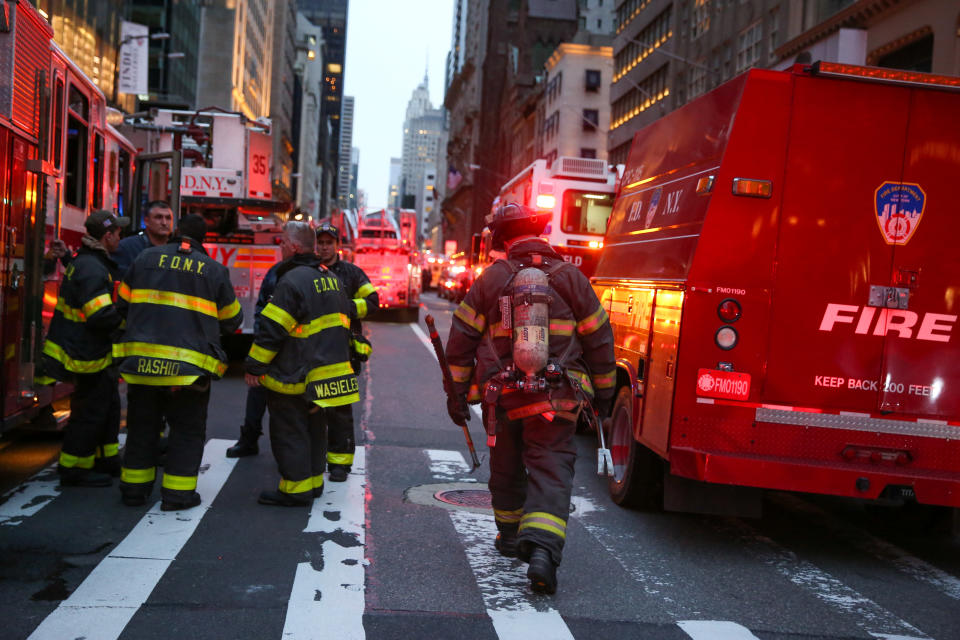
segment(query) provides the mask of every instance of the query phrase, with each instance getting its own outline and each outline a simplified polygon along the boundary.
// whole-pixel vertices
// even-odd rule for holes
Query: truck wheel
[[[663,491],[663,462],[658,456],[636,441],[633,435],[633,391],[628,385],[619,390],[605,434],[607,438],[606,444],[610,449],[614,467],[613,473],[608,482],[608,488],[612,499],[616,504],[626,507],[635,507],[647,510],[658,510],[662,507]]]

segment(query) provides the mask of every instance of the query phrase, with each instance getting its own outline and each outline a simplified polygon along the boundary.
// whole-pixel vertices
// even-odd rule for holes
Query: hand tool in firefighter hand
[[[597,475],[602,476],[612,476],[614,471],[611,452],[606,446],[603,425],[598,415],[595,411],[589,398],[579,385],[575,383],[576,390],[582,401],[582,410],[590,427],[594,429],[598,435],[600,447],[597,450]]]
[[[453,384],[452,375],[432,315],[428,314],[425,319],[429,332],[430,339],[440,366],[443,378],[444,389],[450,399],[453,399],[455,393]],[[474,471],[481,466],[471,437],[465,420],[461,425],[470,452]],[[464,407],[465,412],[469,411],[468,407]]]

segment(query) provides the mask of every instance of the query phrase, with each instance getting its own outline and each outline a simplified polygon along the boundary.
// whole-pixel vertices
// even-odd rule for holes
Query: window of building
[[[595,109],[583,109],[583,118],[582,127],[584,131],[594,131],[597,129],[599,122],[599,112]]]
[[[705,92],[707,89],[707,70],[700,59],[695,65],[691,65],[687,73],[687,98],[691,100]]]
[[[933,41],[934,35],[931,33],[927,35],[885,55],[877,57],[876,66],[922,72],[932,72]]]
[[[737,64],[737,73],[742,72],[754,66],[758,62],[760,57],[762,26],[761,22],[757,21],[741,32],[738,37]]]
[[[580,148],[580,157],[583,158],[594,159],[597,157],[595,148]]]
[[[651,107],[670,95],[670,89],[668,85],[667,65],[665,64],[638,84],[633,89],[611,104],[611,130],[621,126],[647,109]]]
[[[769,13],[768,30],[768,39],[769,59],[774,63],[777,59],[775,52],[778,44],[779,32],[779,11],[775,8]]]
[[[708,31],[710,26],[711,0],[694,0],[693,11],[693,15],[691,23],[691,38],[696,39]]]
[[[588,92],[595,92],[599,91],[601,84],[601,74],[600,70],[590,69],[585,70],[585,90]]]
[[[613,81],[616,81],[648,56],[653,54],[654,50],[664,44],[672,35],[671,21],[672,17],[672,6],[668,6],[646,27],[635,37],[628,40],[623,48],[616,53],[614,62],[615,70]],[[646,1],[642,4],[646,6]]]

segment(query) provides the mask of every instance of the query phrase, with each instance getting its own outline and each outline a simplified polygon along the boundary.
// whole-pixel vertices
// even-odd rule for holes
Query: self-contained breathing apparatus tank
[[[525,375],[529,387],[539,387],[534,381],[541,376],[548,363],[549,353],[549,313],[550,291],[547,274],[541,269],[534,267],[528,267],[519,271],[514,280],[514,290],[511,297],[513,336],[513,356],[514,366]]]

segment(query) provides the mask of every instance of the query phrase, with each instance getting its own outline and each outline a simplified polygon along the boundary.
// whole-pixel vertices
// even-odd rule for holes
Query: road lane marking
[[[573,640],[573,636],[560,614],[549,605],[549,598],[530,593],[525,562],[500,556],[492,544],[498,531],[491,513],[481,514],[465,511],[450,511],[450,517],[463,546],[490,619],[500,640],[529,640],[530,636],[562,640]],[[443,450],[426,450],[431,469],[438,479],[466,481],[471,469],[460,452]]]
[[[716,529],[739,538],[745,549],[795,585],[808,591],[825,604],[841,612],[854,624],[875,637],[911,639],[915,640],[929,638],[926,634],[828,573],[809,562],[801,559],[793,552],[734,517],[716,520]]]
[[[438,361],[433,345],[426,333],[416,324],[409,325],[430,353],[434,360]],[[472,404],[474,405],[469,405],[471,410],[476,416],[482,420],[482,410],[480,404]]]
[[[758,640],[756,636],[745,627],[736,623],[728,621],[687,620],[677,622],[678,626],[694,640]]]
[[[192,535],[219,493],[237,462],[237,458],[226,458],[226,450],[234,441],[211,439],[205,444],[197,488],[204,502],[198,507],[185,511],[162,512],[158,501],[143,517],[130,533],[94,569],[72,594],[55,609],[30,635],[29,640],[44,640],[50,638],[76,638],[83,637],[107,640],[118,638],[137,611],[146,601],[174,559]]]
[[[314,569],[312,562],[299,563],[288,603],[282,636],[286,640],[326,640],[330,638],[341,640],[363,640],[366,634],[362,624],[365,608],[365,522],[366,487],[365,462],[366,447],[357,447],[350,473],[346,482],[340,483],[325,482],[324,494],[313,501],[308,522],[303,532],[325,536],[322,545],[322,571]]]

